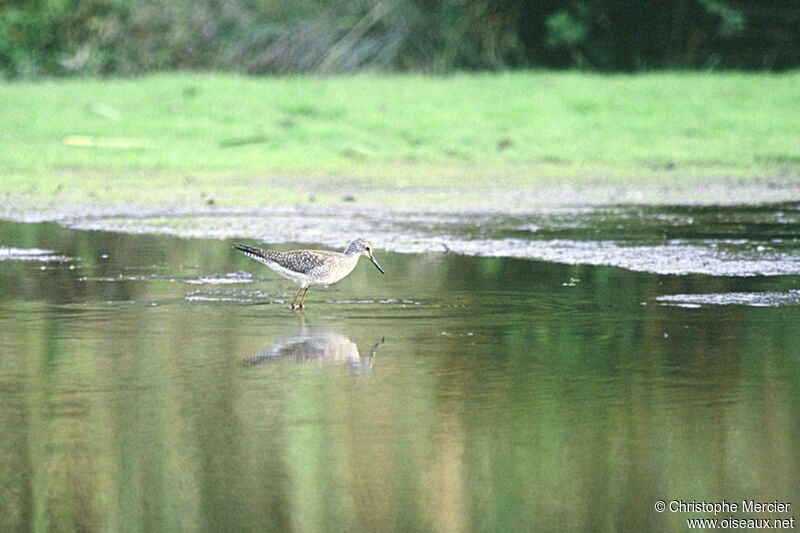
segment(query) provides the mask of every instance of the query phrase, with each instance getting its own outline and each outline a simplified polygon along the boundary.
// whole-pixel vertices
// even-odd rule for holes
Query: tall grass
[[[627,71],[663,68],[785,69],[800,66],[796,36],[800,30],[800,9],[795,2],[732,0],[644,0],[622,3],[611,0],[524,0],[361,0],[349,2],[330,0],[255,1],[224,0],[17,0],[0,4],[0,77],[24,77],[74,75],[127,75],[178,69],[258,73],[335,73],[359,71],[448,72],[459,70],[496,70],[525,67],[575,67],[603,71]]]

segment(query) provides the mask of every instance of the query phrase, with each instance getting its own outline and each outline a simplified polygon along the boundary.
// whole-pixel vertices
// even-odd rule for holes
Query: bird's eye
[[[366,251],[370,252],[371,251],[369,246],[365,247]]]

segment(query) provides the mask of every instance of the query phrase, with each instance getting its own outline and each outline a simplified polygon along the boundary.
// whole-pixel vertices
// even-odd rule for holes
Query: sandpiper
[[[292,281],[300,286],[291,305],[291,309],[303,308],[306,293],[311,285],[328,285],[338,282],[352,272],[356,265],[360,256],[365,256],[384,274],[383,270],[372,255],[372,247],[368,241],[358,238],[351,242],[343,253],[321,250],[296,250],[285,252],[261,249],[238,243],[234,243],[234,247],[249,257],[266,265],[283,277]],[[295,305],[301,290],[303,294],[299,305]]]

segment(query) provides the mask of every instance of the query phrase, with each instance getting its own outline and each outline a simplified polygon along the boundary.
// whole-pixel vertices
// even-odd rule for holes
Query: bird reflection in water
[[[379,346],[385,341],[382,337],[372,348],[369,355],[362,357],[356,344],[345,335],[328,330],[303,327],[294,334],[282,337],[258,354],[244,359],[241,364],[246,367],[271,362],[313,363],[318,362],[340,364],[344,364],[355,373],[371,370]]]

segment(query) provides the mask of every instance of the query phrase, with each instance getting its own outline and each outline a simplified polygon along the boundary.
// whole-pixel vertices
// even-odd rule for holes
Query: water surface
[[[127,214],[85,212],[58,216],[63,223],[77,229],[109,230],[142,233],[163,233],[187,237],[249,238],[270,243],[316,243],[339,249],[356,236],[368,237],[382,249],[402,253],[453,253],[486,257],[513,257],[575,265],[611,266],[656,274],[700,274],[712,276],[778,276],[800,274],[800,204],[795,201],[762,205],[692,206],[632,205],[610,206],[560,206],[520,213],[447,211],[434,212],[330,206],[272,207],[244,209],[209,207],[197,210],[136,210]]]
[[[295,289],[268,270],[231,249],[231,240],[69,229],[52,224],[0,223],[0,477],[0,530],[220,530],[379,531],[684,530],[686,515],[653,511],[656,500],[778,500],[800,505],[800,342],[796,226],[758,217],[732,224],[696,226],[686,217],[715,216],[711,211],[662,210],[677,234],[665,235],[654,210],[634,224],[584,216],[558,226],[543,215],[442,227],[417,223],[414,239],[392,239],[376,254],[385,276],[364,261],[349,278],[331,287],[310,289],[305,313],[288,311]],[[516,238],[532,248],[556,240],[597,247],[641,248],[642,254],[615,261],[557,260],[457,253],[456,247]],[[706,272],[628,268],[655,246],[673,246],[710,248],[704,242],[750,250],[743,260],[751,268]],[[432,234],[449,236],[444,248],[426,240]],[[409,254],[387,251],[407,240]],[[294,246],[276,237],[280,249]]]

